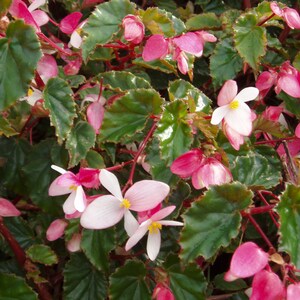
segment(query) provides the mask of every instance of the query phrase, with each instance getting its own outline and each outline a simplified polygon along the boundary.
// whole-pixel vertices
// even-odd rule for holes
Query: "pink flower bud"
[[[228,139],[228,140],[234,149],[238,151],[239,150],[241,145],[244,144],[244,137],[246,137],[242,135],[237,132],[228,125],[225,120],[223,120],[222,125],[222,129],[225,135]]]
[[[299,14],[295,9],[289,8],[284,8],[283,11],[283,17],[285,20],[288,26],[292,29],[300,29],[300,18]]]
[[[53,241],[59,239],[64,233],[66,226],[67,228],[68,223],[61,219],[57,219],[53,221],[48,228],[46,233],[46,237],[48,241]]]
[[[287,288],[287,300],[291,300],[300,299],[300,283],[295,283],[297,284],[290,284]]]
[[[270,120],[276,122],[278,121],[280,116],[283,111],[283,107],[279,106],[269,106],[263,113],[263,117],[268,120]]]
[[[81,237],[82,237],[80,233],[76,233],[72,236],[71,240],[69,240],[66,247],[67,247],[68,251],[72,252],[76,252],[81,250],[80,244],[81,242]]]
[[[101,127],[103,120],[105,111],[103,106],[100,102],[96,101],[95,101],[88,106],[87,111],[87,118],[89,123],[94,129],[96,134],[99,134],[99,130]]]
[[[168,287],[161,283],[158,283],[154,289],[153,291],[152,298],[152,299],[161,300],[175,300],[175,298],[172,292]]]
[[[263,269],[267,264],[269,255],[260,248],[253,242],[246,242],[238,247],[235,251],[232,257],[229,271],[225,274],[224,279],[227,281],[233,281],[239,278],[244,278],[252,276]]]
[[[5,217],[9,217],[18,216],[22,213],[8,200],[3,198],[0,198],[0,216]]]
[[[295,131],[295,133],[296,137],[300,138],[300,123],[299,123],[296,128]]]
[[[122,25],[124,29],[124,36],[125,40],[126,40],[133,43],[134,44],[139,44],[143,40],[145,32],[145,28],[143,23],[142,22],[139,17],[132,15],[127,15],[127,16],[123,18]]]
[[[173,58],[173,59],[177,61],[179,71],[183,74],[185,75],[188,71],[189,69],[188,64],[187,57],[184,52],[185,51],[182,51],[178,48],[177,47],[174,53]]]
[[[156,35],[151,36],[147,41],[143,50],[142,57],[144,61],[148,62],[157,59],[162,59],[168,54],[169,50],[169,43],[167,39],[166,39],[161,35],[156,34]]]

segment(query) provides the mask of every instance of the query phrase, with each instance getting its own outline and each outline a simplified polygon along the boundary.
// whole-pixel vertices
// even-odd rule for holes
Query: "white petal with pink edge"
[[[139,225],[138,221],[134,218],[133,214],[128,210],[126,210],[124,216],[124,226],[126,233],[127,231],[128,236],[132,236],[137,230],[139,226]]]
[[[137,182],[131,187],[128,190],[125,194],[124,198],[129,200],[131,205],[129,209],[136,211],[143,211],[148,210],[153,208],[163,201],[168,194],[170,190],[169,186],[163,182],[152,180],[143,180],[138,182]]]
[[[169,215],[170,214],[175,210],[176,206],[172,205],[173,206],[169,206],[162,209],[151,216],[151,220],[153,221],[157,221],[162,219]]]
[[[146,220],[148,221],[143,222],[136,231],[128,240],[125,246],[125,250],[127,251],[137,244],[142,238],[146,233],[148,230],[148,226],[153,222],[150,220]]]
[[[219,93],[218,96],[217,100],[217,104],[220,106],[223,106],[228,104],[234,99],[237,94],[238,89],[237,87],[237,83],[233,80],[229,80],[227,81],[226,81]]]
[[[164,226],[183,226],[184,224],[182,222],[169,220],[162,220],[158,222],[160,224]]]
[[[31,13],[33,18],[34,18],[35,22],[39,25],[37,26],[42,26],[48,23],[49,19],[48,15],[43,11],[41,10],[36,10]]]
[[[72,192],[68,186],[62,186],[58,184],[59,180],[60,180],[60,176],[54,180],[51,184],[48,191],[49,196],[56,196],[68,194]]]
[[[237,100],[240,102],[245,102],[253,100],[258,96],[259,92],[259,90],[257,88],[253,87],[248,87],[246,88],[245,88],[238,93],[235,98]]]
[[[150,259],[150,260],[154,261],[156,258],[159,252],[161,244],[161,237],[160,230],[156,231],[158,232],[148,234],[147,245],[147,253]]]
[[[73,191],[69,196],[65,202],[64,202],[63,206],[63,210],[65,214],[72,214],[76,212],[77,211],[74,205],[76,195],[76,191]]]
[[[29,11],[31,12],[38,8],[39,7],[45,4],[46,2],[46,0],[36,0],[32,2],[32,3],[28,8]]]
[[[119,183],[117,177],[112,173],[104,169],[102,169],[99,176],[100,182],[109,192],[121,201],[123,200],[123,199]]]
[[[225,106],[221,106],[215,109],[213,112],[211,120],[211,124],[216,125],[218,125],[230,110],[229,106],[227,105],[223,105]]]
[[[85,210],[86,206],[86,197],[83,189],[82,186],[78,186],[76,190],[76,195],[74,201],[74,207],[75,207],[77,211],[82,212]]]
[[[80,222],[83,227],[89,229],[104,229],[113,226],[119,222],[122,218],[124,214],[125,210],[124,208],[120,206],[120,201],[116,198],[110,195],[105,195],[107,196],[102,196],[96,199],[91,203],[87,207],[81,216]]]

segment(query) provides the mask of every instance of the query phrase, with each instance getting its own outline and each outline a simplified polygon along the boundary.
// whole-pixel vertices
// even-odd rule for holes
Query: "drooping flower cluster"
[[[299,13],[295,9],[287,7],[285,7],[281,9],[276,2],[271,2],[270,5],[270,7],[274,14],[284,19],[284,20],[291,29],[300,29],[300,18]]]

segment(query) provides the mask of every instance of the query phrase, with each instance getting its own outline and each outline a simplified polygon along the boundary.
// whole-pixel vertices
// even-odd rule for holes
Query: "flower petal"
[[[39,7],[45,4],[46,2],[46,0],[34,0],[30,6],[28,8],[29,11],[31,12],[38,8]]]
[[[59,24],[59,27],[62,32],[66,34],[72,34],[75,29],[76,29],[79,22],[82,16],[82,13],[80,12],[73,12],[62,19]]]
[[[230,110],[231,109],[227,106],[229,105],[223,105],[225,106],[221,106],[215,109],[213,112],[211,120],[211,124],[216,125],[218,125]]]
[[[153,222],[150,220],[146,220],[148,221],[143,222],[136,231],[128,240],[125,246],[125,250],[127,251],[129,250],[139,242],[146,233],[148,230],[148,226]]]
[[[102,229],[107,228],[113,226],[119,222],[122,218],[124,214],[124,208],[120,206],[120,201],[112,195],[108,195],[106,196],[102,196],[96,199],[91,203],[87,207],[81,216],[80,222],[83,227],[89,229]]]
[[[73,191],[66,200],[63,205],[63,210],[65,214],[72,214],[76,212],[77,211],[74,205],[76,195],[76,191]]]
[[[47,14],[44,11],[40,10],[36,10],[31,13],[31,14],[38,26],[41,26],[47,24],[49,22],[49,18]]]
[[[64,233],[66,226],[67,228],[68,223],[65,221],[61,219],[57,219],[53,221],[48,228],[46,233],[46,237],[48,241],[52,241],[56,240],[61,237]]]
[[[161,243],[161,237],[160,230],[159,230],[155,233],[150,233],[149,231],[147,242],[147,253],[150,259],[150,260],[154,261],[158,254],[160,249]]]
[[[51,168],[56,171],[60,173],[60,174],[64,174],[68,172],[69,171],[67,171],[64,169],[60,167],[55,165],[51,165]]]
[[[173,38],[172,41],[180,50],[189,53],[198,57],[202,55],[204,43],[202,43],[202,41],[199,37],[198,35],[193,32],[189,32],[187,33],[182,35],[178,37]]]
[[[297,284],[290,284],[287,288],[287,300],[289,300],[300,299],[300,283],[295,283]]]
[[[59,184],[60,178],[60,176],[56,178],[51,184],[48,191],[49,196],[56,196],[68,194],[72,192],[72,190],[70,190],[69,186],[63,186]]]
[[[157,59],[163,59],[168,53],[168,41],[161,35],[155,34],[150,37],[147,41],[144,47],[142,55],[144,61],[148,62]]]
[[[160,224],[164,226],[182,226],[184,225],[183,222],[168,220],[162,220],[158,222]]]
[[[54,77],[58,75],[58,67],[56,61],[53,56],[45,54],[38,62],[37,71],[42,78],[47,79]]]
[[[121,201],[122,201],[123,198],[118,180],[116,176],[112,173],[104,169],[102,169],[99,176],[100,182],[109,192]]]
[[[75,30],[71,35],[69,44],[75,48],[79,49],[81,46],[82,42],[82,38],[79,33]]]
[[[228,104],[234,99],[237,94],[238,89],[236,81],[232,80],[227,80],[218,94],[217,103],[219,106],[223,106]]]
[[[80,251],[81,247],[80,248],[81,240],[82,237],[80,233],[76,233],[72,236],[71,240],[69,240],[66,247],[67,247],[68,251],[73,252],[75,252]]]
[[[240,102],[245,102],[253,100],[258,96],[259,92],[259,90],[257,88],[253,87],[248,87],[246,88],[245,88],[238,93],[235,98],[237,100]]]
[[[153,221],[157,221],[162,219],[169,215],[170,214],[175,210],[176,206],[172,205],[173,206],[169,206],[162,209],[151,216],[151,220]]]
[[[82,186],[78,186],[76,190],[76,195],[74,201],[74,206],[78,212],[83,212],[86,207],[86,197],[83,189]]]
[[[131,187],[127,191],[124,198],[129,200],[131,205],[129,209],[136,211],[143,211],[148,210],[153,208],[163,201],[170,191],[170,187],[166,184],[162,182],[153,180],[144,180],[137,182]]]
[[[15,205],[8,200],[3,198],[2,198],[0,198],[0,216],[3,217],[7,217],[18,216],[22,213],[14,206]]]
[[[139,226],[139,225],[138,221],[134,218],[133,214],[128,210],[126,210],[124,216],[124,226],[126,233],[127,231],[128,236],[132,236],[137,230]]]
[[[102,104],[98,102],[94,102],[90,104],[87,109],[87,118],[89,123],[94,129],[96,134],[99,134],[99,130],[102,124],[103,119],[104,115],[104,108]]]
[[[281,73],[277,83],[277,87],[278,86],[286,93],[291,96],[296,98],[300,98],[300,78],[297,78],[297,76],[291,74],[285,73]]]

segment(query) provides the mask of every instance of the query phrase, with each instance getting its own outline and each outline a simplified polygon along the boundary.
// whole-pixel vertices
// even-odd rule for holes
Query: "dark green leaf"
[[[32,245],[28,250],[27,248],[26,255],[34,262],[35,262],[46,265],[50,265],[57,264],[58,262],[58,258],[54,251],[48,246],[46,245],[38,244],[36,245]]]
[[[191,128],[187,121],[188,121],[187,114],[187,106],[181,100],[177,100],[172,102],[166,106],[158,125],[157,129],[155,133],[159,140],[162,156],[162,157],[167,163],[169,165],[179,156],[185,152],[188,151],[193,140]]]
[[[138,261],[127,260],[125,265],[118,269],[110,278],[110,285],[109,292],[111,300],[120,300],[118,299],[127,300],[144,300],[151,299],[149,291],[145,282],[146,270],[145,266],[142,262]]]
[[[105,168],[105,164],[102,156],[97,152],[93,150],[89,150],[86,156],[86,160],[90,168],[100,169]]]
[[[213,281],[216,288],[220,290],[227,291],[236,291],[244,289],[246,289],[248,286],[244,280],[240,279],[235,280],[231,282],[225,281],[224,278],[225,273],[223,273],[216,276],[215,277]]]
[[[279,243],[279,251],[284,251],[288,253],[291,258],[291,262],[295,265],[297,269],[300,267],[300,240],[299,236],[300,228],[300,187],[292,185],[287,185],[286,189],[279,199],[281,200],[277,206],[276,210],[278,211],[280,218],[280,225],[279,232],[280,236]]]
[[[1,274],[0,272],[0,299],[7,300],[36,300],[38,299],[37,295],[26,283],[25,279],[14,275],[8,274]]]
[[[266,54],[266,46],[267,42],[266,33],[266,29],[261,26],[257,26],[258,21],[255,15],[249,13],[241,16],[237,21],[234,27],[234,31],[235,35],[234,38],[235,42],[235,46],[239,53],[242,58],[255,70],[257,70],[260,57]]]
[[[226,80],[236,78],[237,73],[241,71],[243,66],[241,58],[235,49],[233,48],[232,41],[229,37],[228,39],[225,39],[218,43],[210,59],[210,72],[213,79],[213,83],[215,87],[220,87]]]
[[[176,63],[172,60],[168,59],[160,60],[154,60],[149,62],[145,62],[140,56],[140,58],[136,58],[133,62],[135,64],[142,67],[160,71],[166,73],[172,73],[177,74],[177,70]]]
[[[0,111],[5,109],[21,97],[26,95],[28,90],[28,86],[34,75],[34,71],[41,56],[40,46],[34,29],[29,25],[24,24],[20,19],[14,22],[10,22],[6,32],[6,37],[1,37],[0,42]]]
[[[99,271],[94,268],[83,254],[73,254],[70,260],[67,264],[64,271],[64,300],[102,300],[106,299],[106,295],[107,283],[103,273]]]
[[[221,247],[225,247],[229,245],[230,241],[238,235],[242,217],[240,211],[246,208],[251,204],[251,200],[253,195],[251,191],[247,190],[245,186],[239,183],[234,183],[218,186],[213,186],[206,192],[202,198],[192,204],[191,208],[183,215],[185,225],[182,231],[180,242],[182,249],[181,256],[184,261],[188,262],[192,261],[199,256],[202,256],[206,259],[213,257]]]
[[[101,269],[107,272],[109,268],[109,258],[108,253],[113,249],[115,245],[114,236],[114,228],[110,228],[105,230],[84,230],[83,233],[81,243],[81,247],[84,252],[89,260],[97,269],[101,270]]]
[[[187,28],[187,30],[191,30],[208,29],[212,29],[221,27],[221,22],[217,16],[213,13],[203,13],[205,14],[200,14],[193,16],[187,20],[186,24]]]
[[[290,96],[284,92],[282,92],[278,95],[278,99],[279,98],[284,101],[284,102],[286,109],[294,114],[299,118],[300,116],[300,100],[296,98]]]
[[[100,137],[101,140],[117,142],[126,136],[132,136],[137,132],[143,130],[147,120],[152,115],[160,114],[163,100],[156,91],[148,89],[138,89],[136,90],[131,90],[112,104],[105,113],[103,123],[101,128]]]
[[[7,137],[13,136],[18,134],[18,132],[10,125],[9,121],[0,115],[0,136],[3,135],[5,135]]]
[[[134,14],[135,5],[128,0],[111,0],[111,1],[98,5],[89,18],[87,23],[83,29],[84,33],[88,35],[84,40],[82,47],[83,55],[84,60],[86,61],[97,45],[101,45],[105,44],[111,40],[113,36],[119,32],[121,28],[121,24],[124,17],[129,14]]]
[[[50,119],[52,124],[55,128],[57,137],[60,142],[65,139],[70,131],[73,124],[73,121],[76,115],[75,110],[75,103],[72,98],[72,91],[67,82],[62,79],[58,78],[52,78],[48,81],[44,91],[44,103],[45,107],[50,111]]]
[[[66,147],[69,151],[70,159],[69,168],[74,166],[78,164],[80,160],[85,158],[89,149],[94,146],[96,137],[95,131],[94,130],[89,123],[83,121],[79,121],[71,131],[67,139],[66,143]]]

